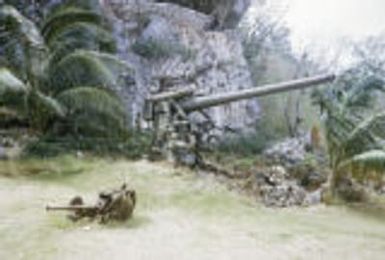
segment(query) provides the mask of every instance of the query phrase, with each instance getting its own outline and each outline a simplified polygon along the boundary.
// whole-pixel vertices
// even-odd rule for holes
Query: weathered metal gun
[[[96,206],[88,206],[83,204],[83,199],[79,196],[74,197],[70,202],[68,206],[47,206],[46,209],[48,211],[70,211],[70,213],[66,216],[73,221],[77,221],[84,218],[87,218],[91,220],[98,219],[100,223],[105,223],[109,221],[124,221],[128,219],[132,216],[136,203],[136,194],[135,190],[128,189],[126,184],[123,184],[121,188],[107,192],[103,192],[99,194],[99,197],[95,205]]]
[[[152,126],[155,133],[153,143],[154,151],[159,153],[171,160],[182,161],[183,163],[192,164],[196,163],[196,156],[197,145],[200,141],[199,134],[194,128],[194,124],[188,118],[189,113],[233,102],[282,92],[308,88],[325,83],[333,81],[336,75],[330,74],[316,76],[294,80],[276,84],[272,84],[231,92],[206,96],[194,96],[194,90],[190,88],[182,89],[155,94],[147,98],[144,111],[144,117]]]

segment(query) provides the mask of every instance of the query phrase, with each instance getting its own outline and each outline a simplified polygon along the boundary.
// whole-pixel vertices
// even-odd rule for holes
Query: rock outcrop
[[[191,86],[199,93],[203,95],[253,87],[247,63],[243,55],[243,50],[239,36],[236,31],[231,29],[240,18],[249,5],[249,1],[245,0],[231,1],[200,1],[204,2],[211,2],[210,7],[206,9],[196,1],[149,1],[145,0],[127,1],[113,0],[115,1],[107,1],[106,12],[113,21],[115,34],[118,41],[119,55],[135,68],[136,73],[135,84],[130,84],[119,91],[133,116],[132,122],[137,121],[135,117],[140,117],[144,97],[151,92],[157,92],[181,87]],[[220,127],[229,127],[233,129],[239,129],[253,125],[259,115],[259,107],[257,101],[244,101],[209,109],[205,111]],[[234,22],[223,23],[219,28],[215,25],[217,18],[214,11],[218,8],[226,9],[228,16],[225,20]],[[193,115],[196,120],[200,120],[199,116]]]

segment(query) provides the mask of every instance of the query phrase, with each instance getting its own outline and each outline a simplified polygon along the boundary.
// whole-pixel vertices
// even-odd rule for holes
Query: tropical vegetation
[[[0,48],[5,55],[0,64],[0,106],[17,113],[18,117],[26,121],[31,130],[39,136],[39,141],[30,145],[29,150],[39,153],[46,153],[50,142],[73,144],[78,148],[99,147],[98,143],[108,143],[110,147],[120,146],[129,139],[130,134],[127,125],[127,114],[115,91],[116,87],[122,84],[122,76],[133,75],[132,70],[123,62],[115,56],[116,47],[107,22],[103,18],[94,8],[81,7],[77,4],[69,2],[52,9],[41,22],[39,26],[21,14],[17,9],[10,5],[0,5],[0,24],[2,24],[0,36]]]
[[[385,126],[385,112],[381,109],[376,109],[378,98],[381,93],[385,92],[385,84],[383,80],[374,74],[371,74],[361,66],[360,67],[352,69],[347,72],[335,83],[334,87],[323,91],[314,92],[314,100],[320,107],[322,117],[324,125],[330,164],[333,171],[332,185],[337,186],[340,181],[346,177],[361,178],[370,172],[376,172],[382,175],[385,164],[384,134]]]

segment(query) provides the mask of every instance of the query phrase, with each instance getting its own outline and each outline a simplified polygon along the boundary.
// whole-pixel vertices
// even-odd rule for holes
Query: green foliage
[[[89,86],[102,87],[108,89],[117,85],[117,79],[112,72],[103,62],[95,52],[83,51],[77,51],[68,55],[55,65],[53,63],[50,69],[49,82],[51,87],[50,91],[56,94],[68,89],[79,86]],[[116,58],[112,58],[110,59],[115,59],[117,63],[122,63]]]
[[[74,51],[79,49],[86,50],[100,51],[104,52],[113,53],[116,51],[116,47],[115,42],[110,33],[104,29],[97,25],[81,22],[76,22],[64,28],[53,36],[46,40],[48,45],[54,52],[51,59],[51,63],[55,63],[60,61],[64,57]]]
[[[49,40],[53,37],[59,32],[60,32],[75,22],[83,22],[102,26],[103,21],[100,15],[96,12],[76,7],[70,6],[65,6],[65,5],[51,13],[47,18],[42,27],[42,33],[45,39]]]
[[[16,60],[26,67],[25,71],[20,69],[23,81],[6,69],[0,69],[0,106],[19,106],[23,107],[31,127],[39,133],[39,139],[28,146],[26,151],[30,154],[53,155],[66,151],[79,150],[92,150],[99,153],[112,151],[121,152],[126,149],[129,154],[133,155],[141,152],[147,146],[143,144],[143,138],[136,138],[127,130],[126,113],[117,96],[113,94],[113,87],[117,86],[122,75],[132,75],[133,71],[128,69],[127,65],[111,54],[115,51],[115,44],[111,34],[107,31],[103,20],[95,8],[85,9],[78,8],[74,2],[67,5],[62,5],[55,9],[43,24],[42,33],[48,45],[50,53],[46,52],[47,48],[35,25],[20,14],[12,7],[0,7],[0,20],[6,21],[6,37],[0,37],[0,48],[11,46],[16,46],[15,50],[9,51],[7,58],[12,61]],[[42,74],[34,73],[33,68],[39,68]],[[134,142],[140,142],[139,146]]]
[[[335,87],[323,92],[315,92],[314,95],[316,101],[320,106],[323,115],[331,167],[333,171],[332,189],[337,192],[340,186],[347,188],[344,177],[351,175],[356,176],[367,175],[369,171],[385,172],[385,152],[382,146],[385,128],[385,113],[383,112],[373,114],[373,108],[379,92],[385,92],[384,82],[359,70],[352,70],[347,73],[336,83]]]
[[[284,130],[272,127],[266,120],[270,120],[267,118],[262,118],[255,127],[254,132],[239,134],[232,136],[230,135],[220,142],[217,148],[221,152],[228,154],[231,154],[244,156],[261,154],[270,144],[276,140],[284,137],[286,132]]]
[[[369,171],[374,170],[372,171],[382,172],[385,168],[385,151],[383,150],[370,150],[365,152],[364,152],[351,157],[351,158],[341,163],[340,168],[349,167],[355,168],[359,168],[365,171]]]
[[[8,93],[9,93],[13,95],[18,95],[26,93],[28,89],[25,84],[21,81],[8,70],[8,69],[4,68],[0,68],[0,98]]]
[[[46,135],[35,142],[28,144],[24,154],[28,157],[52,157],[73,152],[84,151],[89,151],[98,155],[122,156],[132,159],[137,159],[149,151],[151,143],[149,134],[139,133],[130,133],[129,137],[119,138],[107,138],[83,137],[69,135],[60,137],[56,135]]]
[[[5,5],[6,6],[0,6],[0,48],[3,49],[5,56],[6,63],[18,77],[24,80],[28,80],[32,77],[36,77],[40,74],[39,67],[35,66],[39,57],[40,53],[44,51],[44,41],[37,28],[34,23],[20,14],[14,7]]]
[[[341,162],[347,160],[351,157],[372,149],[378,148],[381,137],[377,134],[383,133],[384,127],[384,114],[380,113],[375,115],[372,114],[371,109],[375,103],[376,93],[385,91],[384,83],[377,78],[369,77],[364,77],[354,71],[348,73],[338,81],[335,87],[324,92],[318,92],[314,94],[316,102],[320,105],[321,111],[324,115],[324,120],[326,132],[326,136],[332,168],[336,170]]]
[[[0,106],[6,106],[10,108],[15,109],[19,111],[25,111],[25,95],[27,94],[28,90],[27,86],[15,76],[6,68],[0,68]]]
[[[29,113],[30,123],[33,128],[44,131],[48,127],[48,123],[56,119],[62,118],[66,115],[62,106],[57,100],[45,95],[38,91],[32,90],[27,97],[28,115]]]
[[[8,5],[3,5],[5,6],[0,6],[0,23],[4,28],[7,33],[5,38],[15,38],[15,36],[31,46],[39,46],[43,45],[43,40],[38,29],[33,22],[26,18],[19,12],[13,7]]]
[[[38,129],[42,129],[50,119],[58,117],[63,117],[64,113],[59,103],[55,100],[45,95],[38,91],[29,88],[21,81],[5,68],[0,68],[0,106],[4,106],[18,112],[19,116],[24,116],[29,115],[31,124]]]
[[[226,140],[221,142],[217,147],[219,151],[229,154],[247,155],[256,154],[260,154],[270,143],[274,138],[270,134],[263,130],[262,130],[252,134],[246,134],[239,136],[231,138],[226,138]]]
[[[122,136],[123,138],[126,134],[126,115],[123,107],[117,99],[117,98],[102,90],[90,87],[79,87],[62,92],[59,96],[57,96],[58,101],[66,108],[66,118],[65,122],[61,122],[62,127],[59,128],[59,131],[65,133],[70,133],[82,136],[87,136],[104,138]]]

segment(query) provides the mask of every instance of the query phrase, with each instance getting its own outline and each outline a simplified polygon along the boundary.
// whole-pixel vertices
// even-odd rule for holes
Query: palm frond
[[[357,82],[355,86],[352,87],[348,93],[347,91],[347,96],[346,101],[344,105],[347,108],[362,108],[366,109],[372,107],[374,98],[375,98],[374,94],[378,91],[385,92],[385,85],[383,81],[376,77],[365,77]]]
[[[27,98],[28,109],[29,119],[30,117],[31,126],[36,129],[43,130],[46,128],[50,121],[61,118],[65,117],[65,112],[63,106],[55,99],[33,89],[29,94]]]
[[[0,95],[2,95],[6,93],[7,92],[11,92],[17,94],[26,93],[28,88],[27,89],[26,85],[11,72],[8,69],[4,68],[0,68]]]
[[[345,145],[345,149],[349,150],[349,148],[355,147],[355,149],[361,151],[367,148],[367,147],[374,146],[377,142],[376,136],[374,135],[374,131],[378,131],[382,132],[385,131],[385,128],[381,129],[378,129],[379,126],[384,126],[385,118],[385,113],[383,112],[378,114],[377,114],[370,117],[355,128],[344,141]]]
[[[346,167],[358,167],[365,170],[372,170],[376,171],[383,172],[385,168],[385,151],[383,150],[370,150],[359,154],[358,154],[347,160],[341,163],[339,167],[340,169]]]
[[[6,68],[0,68],[0,106],[5,106],[20,111],[24,111],[25,107],[25,97],[28,92],[28,87],[19,79]]]
[[[91,42],[96,45],[97,43],[101,48],[97,50],[108,52],[112,52],[116,51],[116,48],[114,40],[110,32],[105,29],[97,24],[94,24],[85,22],[73,21],[73,22],[55,31],[55,34],[51,34],[49,38],[44,38],[49,46],[54,49],[56,46],[60,46],[60,42],[61,43],[70,39],[76,39],[80,42]]]
[[[118,84],[119,75],[116,73],[120,73],[117,68],[122,67],[122,70],[127,70],[127,66],[115,56],[107,54],[101,54],[97,52],[89,51],[76,51],[62,59],[58,64],[52,64],[50,73],[49,74],[51,89],[49,90],[56,94],[57,94],[64,90],[70,89],[74,87],[81,86],[98,87],[113,90]]]
[[[0,39],[0,48],[2,48],[6,61],[7,66],[11,67],[16,74],[24,80],[29,80],[33,81],[32,77],[37,77],[42,74],[39,65],[41,58],[41,53],[45,51],[44,41],[36,25],[17,11],[14,7],[6,5],[0,7],[0,23],[2,26],[0,30],[1,34]]]
[[[33,22],[25,17],[13,7],[8,5],[3,5],[5,6],[0,6],[0,22],[4,27],[3,31],[10,32],[9,37],[17,37],[27,43],[31,46],[36,46],[38,47],[44,45],[44,42],[38,29]]]
[[[102,137],[115,136],[119,136],[123,134],[127,131],[126,126],[126,115],[123,107],[116,97],[103,90],[91,87],[79,87],[62,92],[57,98],[61,104],[65,107],[67,121],[60,127],[66,129],[66,132],[76,134],[82,136],[97,136]]]
[[[63,7],[56,11],[51,13],[51,14],[46,20],[42,27],[42,33],[45,39],[50,39],[56,35],[59,32],[69,25],[75,22],[82,22],[94,24],[102,26],[103,20],[101,16],[96,12],[70,6]]]
[[[95,51],[85,51],[85,52],[94,57],[102,61],[103,64],[108,67],[108,68],[113,74],[116,78],[123,76],[129,76],[134,82],[134,76],[135,72],[133,68],[130,66],[124,61],[118,58],[117,56],[106,53]]]
[[[115,53],[116,49],[115,41],[110,33],[104,29],[99,26],[82,22],[76,22],[66,27],[58,34],[51,38],[47,40],[48,45],[53,53],[51,56],[51,62],[57,63],[65,56],[75,51],[80,49],[85,50],[89,50],[105,52],[110,53]]]

